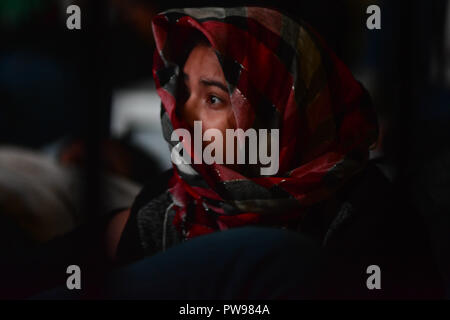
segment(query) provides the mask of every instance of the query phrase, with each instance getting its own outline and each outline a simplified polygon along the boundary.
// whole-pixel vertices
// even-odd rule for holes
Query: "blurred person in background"
[[[7,220],[16,225],[33,244],[46,242],[58,235],[62,235],[97,216],[86,210],[86,190],[92,180],[87,171],[92,165],[92,141],[96,139],[93,133],[105,129],[99,125],[92,129],[93,123],[85,120],[93,117],[89,105],[89,83],[84,81],[87,58],[94,59],[85,47],[88,31],[72,32],[66,28],[66,8],[71,4],[75,4],[90,12],[90,7],[86,1],[37,1],[3,1],[0,5],[0,25],[4,41],[0,54],[0,94],[2,101],[0,112],[0,182],[3,192],[0,202]],[[125,136],[111,138],[104,132],[97,148],[101,154],[101,162],[96,169],[103,172],[101,199],[98,215],[130,204],[143,183],[148,182],[152,175],[160,170],[152,155],[136,145]],[[111,22],[117,36],[114,41],[122,43],[128,34],[138,34],[144,27],[138,27],[134,33],[130,31],[146,17],[150,20],[153,12],[150,5],[144,10],[142,3],[137,8],[135,2],[125,1],[112,1],[108,10],[116,13]],[[114,50],[115,54],[113,59],[123,63],[115,63],[113,86],[123,86],[141,76],[146,68],[131,66],[124,57],[123,51]],[[91,27],[95,18],[90,15],[83,15],[82,25],[86,30]],[[127,22],[128,12],[133,11],[141,14]],[[109,122],[107,111],[102,116],[101,123]],[[104,45],[98,51],[106,51],[109,45]],[[10,250],[17,248],[12,240]],[[149,53],[152,49],[152,41],[149,42]]]
[[[95,109],[90,108],[90,84],[86,79],[90,74],[89,63],[94,60],[92,47],[86,46],[90,28],[95,24],[95,17],[83,15],[82,30],[73,32],[66,28],[67,6],[73,3],[83,8],[82,13],[90,12],[91,5],[86,1],[28,1],[1,1],[0,6],[0,26],[2,33],[2,44],[0,54],[0,95],[2,102],[0,114],[0,205],[2,266],[11,257],[26,257],[53,239],[57,239],[85,224],[90,224],[119,208],[129,207],[143,184],[149,181],[153,174],[160,172],[159,165],[151,153],[134,144],[127,136],[110,138],[105,131],[95,147],[101,157],[94,176],[88,171],[92,166],[92,141],[97,142],[95,132],[102,130],[101,125],[90,120]],[[110,80],[114,86],[122,86],[144,75],[146,69],[125,63],[117,63],[113,73],[115,78]],[[128,38],[127,34],[133,34],[133,26],[117,28],[125,20],[116,15],[111,22],[120,34],[113,41]],[[88,194],[98,186],[91,182],[98,182],[99,191],[94,204],[88,200]],[[123,53],[116,50],[114,58],[119,61],[124,60]],[[101,113],[101,123],[108,123],[108,113]],[[106,52],[108,46],[103,43],[97,51]],[[19,275],[18,271],[4,276],[12,278]],[[148,41],[148,51],[152,51],[152,42]],[[64,249],[71,251],[73,243]],[[107,10],[120,10],[113,6]]]

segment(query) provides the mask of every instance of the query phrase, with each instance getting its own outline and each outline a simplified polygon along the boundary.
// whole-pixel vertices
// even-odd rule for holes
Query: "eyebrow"
[[[217,87],[226,93],[228,93],[228,90],[226,85],[221,82],[210,79],[205,79],[204,78],[200,79],[200,81],[203,85],[208,86],[213,86]]]
[[[228,94],[228,90],[227,86],[223,83],[219,81],[207,78],[201,78],[200,81],[201,84],[208,87],[210,86],[214,86],[220,89],[226,93]],[[185,80],[187,80],[189,79],[189,75],[185,73],[183,73],[183,76]]]

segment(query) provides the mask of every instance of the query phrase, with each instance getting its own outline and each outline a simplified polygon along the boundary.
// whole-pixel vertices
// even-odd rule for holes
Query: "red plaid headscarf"
[[[154,57],[153,73],[158,93],[162,100],[161,118],[164,137],[172,148],[176,144],[169,139],[173,130],[181,127],[183,123],[175,111],[177,107],[177,87],[182,68],[178,55],[191,46],[189,34],[199,31],[210,43],[217,55],[225,75],[238,128],[246,129],[254,127],[280,130],[280,154],[278,175],[272,176],[247,177],[222,165],[191,164],[191,172],[180,170],[174,165],[174,175],[169,185],[176,216],[173,222],[186,239],[199,235],[234,227],[255,224],[290,227],[298,225],[306,208],[330,197],[350,178],[363,168],[368,158],[370,146],[375,143],[378,134],[376,116],[366,92],[346,67],[307,24],[295,21],[275,10],[255,7],[237,8],[205,8],[169,10],[156,16],[153,21],[153,30],[157,47]]]

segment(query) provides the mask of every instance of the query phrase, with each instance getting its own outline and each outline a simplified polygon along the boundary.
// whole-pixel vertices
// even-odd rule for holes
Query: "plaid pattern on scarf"
[[[176,212],[174,223],[180,232],[187,238],[229,228],[252,224],[257,224],[289,227],[298,224],[306,208],[326,199],[335,192],[350,178],[363,168],[368,158],[370,146],[376,142],[378,133],[376,116],[367,93],[346,67],[306,23],[295,21],[275,10],[256,7],[216,8],[174,9],[158,14],[153,21],[153,30],[157,47],[154,57],[153,75],[162,104],[161,118],[164,136],[172,149],[176,143],[170,141],[172,131],[183,126],[183,121],[177,117],[177,89],[182,68],[179,56],[190,46],[189,35],[196,30],[205,36],[217,54],[226,79],[238,129],[259,128],[280,130],[280,147],[279,172],[274,176],[247,177],[222,165],[191,164],[189,170],[181,170],[175,166],[170,188]]]

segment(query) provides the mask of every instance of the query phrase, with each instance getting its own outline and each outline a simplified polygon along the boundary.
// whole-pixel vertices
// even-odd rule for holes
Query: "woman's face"
[[[222,150],[223,160],[227,155],[227,147],[226,129],[237,129],[236,120],[233,111],[224,74],[218,59],[213,49],[205,44],[198,44],[190,53],[186,61],[183,69],[184,77],[184,87],[181,103],[180,114],[192,132],[194,128],[194,121],[201,121],[203,133],[209,129],[217,129],[222,133],[223,141]],[[250,165],[237,164],[237,145],[234,143],[234,164],[227,163],[226,166],[238,172],[249,174]],[[203,141],[203,147],[209,144],[209,141]]]
[[[213,128],[220,130],[225,138],[226,129],[235,129],[236,123],[223,71],[214,50],[209,46],[200,44],[196,46],[189,55],[183,69],[185,88],[180,112],[182,117],[186,122],[191,130],[193,131],[194,121],[202,121],[202,125],[203,131]]]

